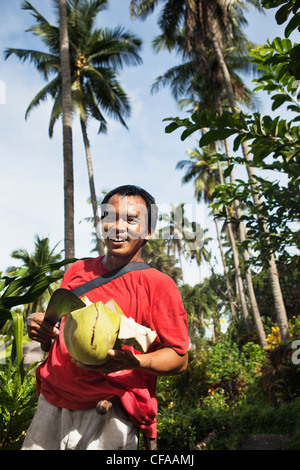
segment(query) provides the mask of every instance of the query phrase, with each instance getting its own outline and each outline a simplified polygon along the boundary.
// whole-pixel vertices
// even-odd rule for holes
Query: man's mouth
[[[119,238],[114,238],[110,240],[114,243],[116,243],[121,244],[126,242],[127,240],[127,238],[117,237]]]

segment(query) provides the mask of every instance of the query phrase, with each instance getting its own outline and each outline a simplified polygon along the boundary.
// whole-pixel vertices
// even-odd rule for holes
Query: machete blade
[[[70,291],[64,288],[60,288],[55,290],[50,299],[45,313],[45,320],[54,326],[64,315],[78,309],[85,307],[86,305],[82,300]]]

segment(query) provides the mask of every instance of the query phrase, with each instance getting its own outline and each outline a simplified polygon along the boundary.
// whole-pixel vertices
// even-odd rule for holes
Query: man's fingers
[[[48,322],[44,318],[44,314],[39,312],[29,315],[27,324],[28,336],[32,339],[39,342],[48,342],[52,339],[59,334],[58,328],[54,327]]]

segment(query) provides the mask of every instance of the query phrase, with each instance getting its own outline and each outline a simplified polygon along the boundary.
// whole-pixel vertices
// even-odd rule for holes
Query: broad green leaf
[[[183,141],[193,133],[199,131],[199,125],[197,124],[189,126],[185,131],[184,130],[181,136],[181,140]]]
[[[23,315],[17,312],[12,311],[11,314],[13,320],[14,330],[14,338],[15,350],[18,363],[19,364],[20,364],[23,358],[23,353],[22,349],[23,341]]]
[[[165,132],[168,133],[170,133],[174,131],[175,130],[176,130],[181,126],[177,123],[179,122],[172,122],[165,128]]]
[[[271,97],[273,101],[272,108],[273,111],[277,109],[279,107],[285,102],[287,101],[291,101],[288,96],[282,94],[278,94]]]
[[[230,175],[234,168],[234,164],[232,164],[228,166],[224,171],[224,176],[225,178],[229,176]]]
[[[234,129],[219,129],[217,130],[211,130],[204,134],[200,140],[200,146],[204,146],[207,145],[212,142],[219,140],[223,140],[238,132]]]
[[[0,330],[6,322],[7,320],[11,320],[12,319],[10,310],[4,308],[0,308]]]
[[[290,3],[288,3],[284,5],[276,12],[275,17],[278,24],[282,24],[286,21],[289,15],[292,8],[289,4]]]
[[[293,31],[297,28],[299,29],[300,25],[300,13],[297,13],[290,21],[286,27],[285,30],[285,36],[288,38]]]

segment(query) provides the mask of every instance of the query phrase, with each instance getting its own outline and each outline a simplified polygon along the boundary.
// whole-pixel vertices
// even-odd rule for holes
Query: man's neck
[[[108,270],[112,270],[124,265],[125,265],[131,262],[138,261],[140,258],[140,249],[136,254],[126,257],[112,255],[108,253],[101,259],[101,263],[104,268]]]

